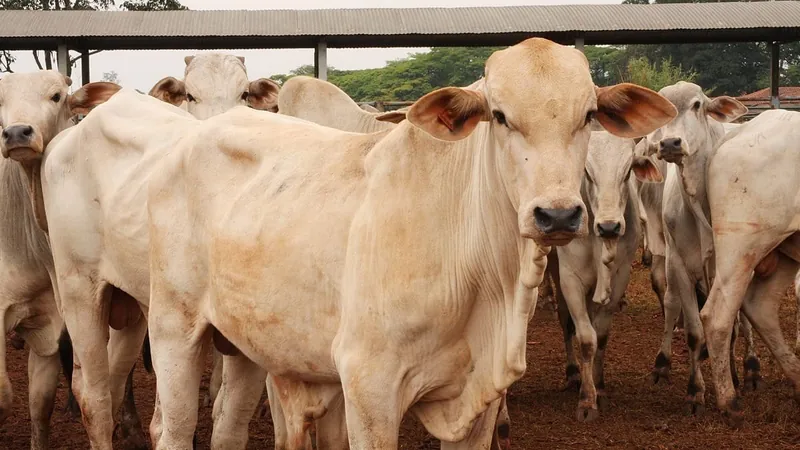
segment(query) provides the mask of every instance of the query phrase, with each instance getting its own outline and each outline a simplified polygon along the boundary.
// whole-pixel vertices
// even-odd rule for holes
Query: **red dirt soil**
[[[659,305],[650,287],[649,271],[636,263],[627,292],[628,306],[625,311],[615,314],[606,360],[606,378],[611,407],[596,421],[588,424],[579,423],[573,418],[579,395],[575,391],[562,391],[565,361],[562,335],[555,314],[550,310],[538,308],[528,330],[528,367],[526,375],[510,388],[508,402],[511,421],[512,449],[621,448],[676,449],[721,448],[754,449],[800,449],[800,407],[792,401],[791,386],[760,339],[756,337],[764,381],[759,391],[746,393],[742,401],[747,421],[741,430],[730,430],[715,407],[708,362],[702,366],[708,388],[706,414],[700,418],[686,416],[683,411],[683,400],[687,383],[687,351],[683,336],[676,336],[673,349],[671,385],[652,385],[650,370],[659,347],[663,324]],[[30,428],[27,400],[27,350],[15,350],[8,345],[8,366],[15,392],[15,405],[10,419],[0,426],[0,449],[28,449]],[[63,410],[66,400],[65,382],[62,378],[51,428],[51,444],[53,449],[84,449],[88,447],[86,434],[79,420],[72,419]],[[145,427],[149,425],[153,410],[155,378],[144,371],[139,362],[135,376],[136,403]],[[410,417],[405,422],[400,435],[400,449],[438,449],[440,444]],[[271,419],[256,415],[251,423],[248,449],[273,448]],[[784,333],[791,346],[794,342],[795,297],[787,290],[780,312]],[[198,428],[198,449],[209,448],[212,428],[210,407],[201,407]],[[739,376],[742,377],[741,343],[737,352]],[[203,393],[208,383],[208,369],[203,380]]]

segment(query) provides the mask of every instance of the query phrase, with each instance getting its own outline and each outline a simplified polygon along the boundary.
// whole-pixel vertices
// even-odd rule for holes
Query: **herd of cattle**
[[[800,396],[800,362],[781,334],[777,307],[800,267],[800,113],[771,109],[742,126],[731,124],[748,110],[731,97],[708,98],[698,85],[681,82],[657,92],[630,84],[596,88],[582,52],[541,39],[529,39],[490,56],[484,77],[467,87],[448,87],[428,93],[406,109],[384,113],[364,110],[331,83],[295,76],[281,86],[268,79],[248,80],[243,58],[213,52],[187,58],[184,79],[164,78],[146,95],[106,82],[89,83],[69,95],[70,79],[54,71],[6,75],[0,82],[2,221],[0,228],[0,319],[29,346],[31,449],[48,448],[48,430],[61,366],[68,378],[93,449],[110,449],[116,421],[141,443],[145,442],[132,401],[125,401],[133,366],[143,350],[157,379],[156,408],[148,431],[156,449],[191,449],[197,421],[200,381],[208,351],[214,351],[214,369],[207,401],[214,402],[212,448],[245,449],[249,424],[266,384],[277,449],[397,449],[400,420],[410,411],[446,449],[509,448],[505,393],[526,369],[526,335],[541,285],[556,307],[564,333],[568,381],[580,387],[577,419],[594,420],[606,398],[603,364],[613,314],[622,307],[636,250],[642,242],[665,320],[663,343],[655,359],[654,381],[669,377],[672,336],[680,317],[691,353],[686,406],[696,413],[704,408],[706,387],[699,362],[710,356],[717,405],[735,426],[742,422],[733,344],[741,327],[746,343],[744,387],[757,387],[760,374],[751,328],[755,328]],[[9,414],[12,395],[3,344],[0,356],[0,421]]]

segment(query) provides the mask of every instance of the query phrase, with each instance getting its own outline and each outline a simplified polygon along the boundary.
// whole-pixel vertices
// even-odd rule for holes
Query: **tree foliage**
[[[674,84],[680,81],[695,82],[697,77],[697,72],[685,72],[681,66],[673,65],[671,59],[664,60],[659,64],[652,63],[645,57],[640,57],[629,60],[627,68],[627,76],[624,81],[646,87],[658,91],[664,87]]]

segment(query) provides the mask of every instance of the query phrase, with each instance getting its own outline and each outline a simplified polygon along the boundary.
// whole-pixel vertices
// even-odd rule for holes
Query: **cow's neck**
[[[13,160],[3,158],[0,162],[0,176],[2,185],[0,194],[2,213],[0,237],[0,251],[4,260],[20,258],[19,263],[38,262],[49,255],[49,247],[46,235],[38,225],[35,217],[32,199],[31,179],[26,173],[21,164]],[[29,170],[34,170],[32,165]]]

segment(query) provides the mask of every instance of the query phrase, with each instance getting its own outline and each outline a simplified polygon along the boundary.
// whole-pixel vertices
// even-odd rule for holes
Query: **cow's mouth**
[[[569,244],[573,239],[577,237],[577,233],[567,232],[555,232],[540,237],[536,239],[537,243],[543,246],[563,246]]]
[[[21,162],[29,162],[39,160],[41,159],[41,153],[30,147],[16,147],[14,148],[8,149],[4,152],[4,156],[11,159]]]

